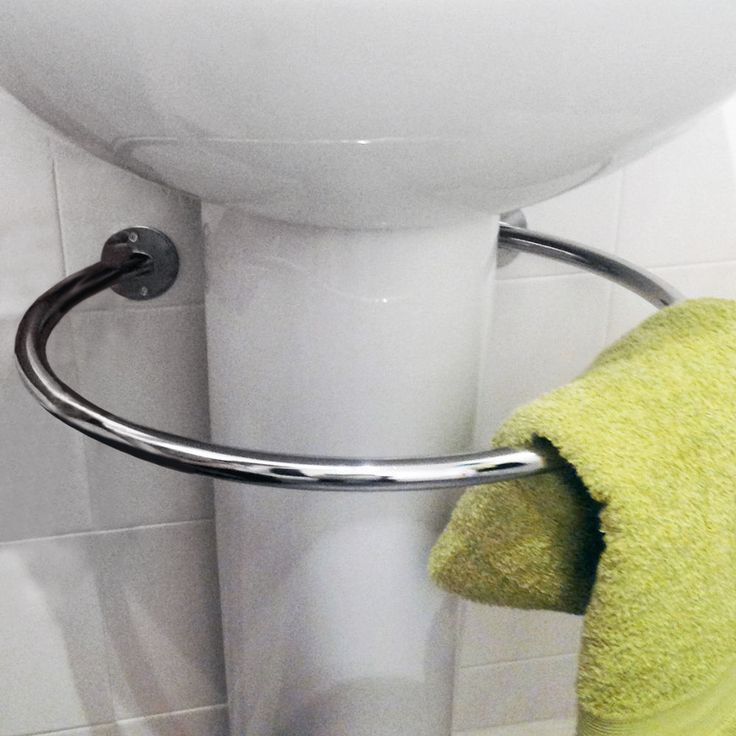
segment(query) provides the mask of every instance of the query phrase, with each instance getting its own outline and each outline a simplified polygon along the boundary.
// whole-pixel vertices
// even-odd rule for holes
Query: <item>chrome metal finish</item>
[[[528,229],[528,222],[525,213],[519,209],[500,214],[500,224],[524,229]],[[499,241],[499,246],[497,250],[496,263],[497,268],[501,269],[507,266],[517,258],[519,252],[512,248],[504,247],[502,242]]]
[[[634,292],[658,308],[665,307],[686,299],[683,295],[663,279],[628,261],[605,253],[594,248],[502,223],[499,235],[499,247],[513,249],[567,263],[602,276]]]
[[[15,349],[17,366],[27,386],[46,410],[72,427],[105,444],[145,460],[178,470],[247,483],[315,490],[360,491],[393,491],[418,490],[496,482],[547,471],[559,466],[559,461],[543,449],[501,448],[486,452],[418,459],[395,458],[383,459],[329,458],[282,455],[214,445],[160,431],[124,420],[92,404],[58,379],[47,361],[46,345],[51,332],[65,314],[77,304],[104,289],[125,283],[141,285],[140,279],[157,273],[158,253],[144,250],[140,244],[152,232],[142,228],[127,228],[106,244],[102,261],[79,271],[51,288],[30,306],[17,330]],[[628,288],[661,308],[684,298],[667,283],[622,260],[579,245],[505,224],[501,226],[499,240],[502,246],[567,262],[601,275]],[[132,232],[140,236],[138,241],[129,237]]]
[[[139,254],[147,256],[149,266],[147,270],[125,275],[111,287],[114,292],[129,299],[136,300],[147,300],[159,296],[168,290],[174,283],[178,274],[179,266],[178,252],[174,244],[165,233],[153,228],[143,227],[130,227],[116,233],[109,238],[103,247],[101,261],[113,266],[119,264],[132,254]]]
[[[517,209],[500,214],[500,224],[524,229],[528,229],[528,222],[525,214],[522,209]]]

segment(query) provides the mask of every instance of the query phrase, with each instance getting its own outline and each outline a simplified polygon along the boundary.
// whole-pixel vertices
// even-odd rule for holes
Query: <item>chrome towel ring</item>
[[[27,387],[46,410],[73,428],[105,444],[149,462],[182,471],[247,483],[324,491],[392,491],[419,490],[490,483],[548,471],[557,466],[558,461],[541,449],[499,448],[485,452],[426,458],[338,458],[283,455],[209,444],[129,422],[98,407],[65,385],[53,372],[46,355],[46,344],[54,328],[69,310],[91,296],[109,287],[128,298],[147,299],[164,292],[175,280],[179,265],[174,244],[161,232],[148,228],[132,227],[115,234],[106,243],[100,261],[62,280],[37,299],[25,314],[17,330],[15,349],[17,365]],[[498,246],[566,262],[598,274],[633,291],[661,309],[685,298],[663,280],[621,259],[581,245],[501,223]]]

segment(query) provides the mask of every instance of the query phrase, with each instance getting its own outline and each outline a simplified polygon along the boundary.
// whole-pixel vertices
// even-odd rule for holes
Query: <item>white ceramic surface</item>
[[[9,604],[0,623],[0,648],[18,640],[26,656],[1,658],[0,689],[16,706],[11,711],[3,700],[1,723],[15,736],[65,728],[59,736],[111,736],[128,732],[150,736],[211,736],[225,732],[221,707],[187,710],[184,714],[155,716],[76,730],[105,717],[94,704],[80,714],[78,703],[90,682],[94,684],[94,701],[99,700],[106,663],[105,646],[93,632],[103,626],[98,604],[89,607],[89,598],[78,578],[78,555],[60,555],[44,536],[81,527],[65,523],[71,512],[88,527],[87,472],[83,454],[68,450],[79,441],[31,402],[11,399],[23,389],[7,356],[0,375],[5,434],[0,440],[0,468],[17,467],[21,473],[8,476],[0,514],[15,538],[15,519],[24,516],[34,522],[19,531],[52,574],[37,575],[30,566],[9,571],[23,580],[18,589],[41,591],[30,608],[6,593],[17,584],[5,575],[0,604]],[[625,169],[621,216],[632,221],[626,230],[637,233],[640,225],[650,228],[647,238],[641,239],[634,257],[654,264],[681,263],[658,271],[689,295],[714,294],[736,299],[736,244],[715,243],[699,228],[676,251],[671,249],[671,218],[681,223],[698,214],[706,193],[709,201],[724,201],[728,179],[720,174],[724,162],[735,166],[725,138],[707,134],[699,124],[672,145],[677,151],[650,154],[645,161]],[[4,313],[14,320],[33,297],[61,275],[61,247],[55,234],[56,200],[42,173],[27,181],[21,167],[4,166],[0,168],[0,189],[13,196],[0,220],[0,251],[3,257],[0,279]],[[80,155],[74,186],[66,185],[68,166],[56,161],[66,205],[61,214],[62,229],[69,223],[65,255],[71,267],[83,265],[97,254],[99,243],[87,242],[115,228],[118,211],[128,217],[142,211],[126,208],[130,202],[150,202],[154,197],[148,183],[108,165],[104,177],[92,156]],[[554,313],[564,324],[554,334],[565,340],[565,349],[582,356],[600,329],[599,319],[579,321],[585,305],[564,303],[564,295],[570,291],[569,279],[550,276],[557,289],[540,296],[536,306],[522,319],[515,341],[502,344],[509,364],[519,367],[516,387],[497,385],[494,395],[514,390],[517,404],[529,395],[537,378],[531,367],[553,355],[546,346],[532,362],[527,352],[528,342],[537,338],[536,315]],[[595,184],[556,200],[554,217],[547,219],[552,203],[544,205],[544,218],[531,211],[532,224],[556,233],[563,225],[571,228],[570,234],[614,251],[619,242],[607,243],[608,221],[597,218],[610,204],[611,193]],[[490,610],[473,628],[474,666],[498,659],[549,655],[550,637],[541,641],[528,635],[535,623],[527,620],[514,631],[495,622]],[[44,140],[29,135],[35,120],[25,109],[14,119],[14,100],[0,92],[0,138],[18,160],[32,160]],[[614,288],[611,337],[634,324],[649,311],[636,312],[639,301]],[[550,736],[538,723],[490,728],[486,722],[484,727],[461,736]],[[99,189],[118,190],[121,196],[101,214],[99,199],[91,202],[78,184],[87,180]],[[530,256],[518,256],[516,276],[539,275],[548,263]],[[718,207],[707,212],[707,224],[725,235],[733,213]],[[27,236],[13,225],[15,210],[39,214]],[[99,222],[80,241],[76,224],[65,221],[78,206],[77,222]],[[10,356],[12,331],[8,323],[0,324],[2,354]],[[662,191],[669,186],[686,189],[677,196],[677,208],[669,207]],[[628,189],[659,203],[657,211],[640,207]],[[167,216],[164,226],[182,231],[188,217]],[[70,598],[70,615],[58,615],[63,603],[57,596],[61,579],[64,596]],[[150,407],[177,399],[173,394],[150,394]],[[504,696],[486,680],[485,698],[491,702]],[[159,628],[163,637],[170,625],[138,619],[142,628]],[[643,192],[638,180],[643,168],[660,170],[660,176],[647,176]],[[190,566],[170,566],[172,576],[192,577]],[[161,371],[180,356],[166,353],[158,359]],[[204,357],[204,345],[187,343],[187,353]],[[530,676],[543,676],[543,660],[534,659]],[[148,672],[140,684],[156,688],[155,676]],[[502,648],[498,641],[505,636],[523,639]],[[145,562],[156,568],[165,562],[152,554]],[[23,446],[37,461],[21,462]],[[167,585],[196,585],[177,578],[170,579]],[[88,642],[99,648],[99,656],[88,656]],[[694,167],[693,157],[707,162],[706,170]],[[573,736],[573,725],[567,731],[551,731],[556,736]],[[172,509],[178,505],[174,488],[169,495]],[[626,309],[616,308],[619,297],[627,298]],[[58,718],[49,712],[62,699]],[[52,364],[65,369],[60,353]],[[186,525],[177,525],[187,545]],[[96,565],[97,556],[90,555],[84,564]],[[133,309],[156,308],[154,302]],[[663,252],[676,259],[660,261]],[[49,446],[48,434],[59,433]],[[16,543],[0,549],[0,557]],[[155,525],[146,532],[158,535]],[[608,322],[608,310],[599,318]],[[68,360],[75,366],[74,350]],[[159,574],[146,571],[146,579]],[[35,706],[45,702],[46,711]]]
[[[231,208],[214,228],[208,247],[207,333],[213,439],[271,451],[334,456],[428,456],[471,448],[484,330],[492,293],[497,217],[435,230],[392,232],[331,232],[254,219]],[[455,599],[440,592],[426,574],[426,558],[459,492],[347,494],[260,488],[222,482],[216,484],[216,517],[232,733],[256,736],[446,736],[450,733],[455,643]]]
[[[576,185],[643,152],[668,130],[724,97],[736,84],[736,5],[730,0],[710,0],[706,13],[696,0],[465,0],[461,3],[444,0],[217,0],[206,5],[192,0],[135,0],[114,4],[107,1],[5,0],[0,5],[0,82],[42,115],[90,149],[139,172],[212,201],[240,202],[253,212],[284,220],[347,227],[378,227],[434,224],[538,201]]]
[[[198,306],[183,305],[157,309],[84,310],[70,316],[78,367],[76,379],[71,383],[92,401],[122,416],[170,431],[177,431],[188,436],[206,438],[209,433],[206,362],[203,356],[205,336],[203,310]],[[184,474],[145,463],[99,443],[84,439],[89,482],[94,490],[90,498],[93,524],[97,528],[119,528],[145,524],[208,518],[213,512],[210,480],[202,476]]]
[[[33,399],[18,379],[12,349],[19,319],[0,319],[0,403],[4,418],[0,425],[0,527],[0,543],[12,540],[77,532],[90,529],[91,523],[90,501],[84,470],[83,439],[78,436],[72,436],[50,416],[38,413]],[[62,324],[60,338],[51,354],[64,374],[74,374],[74,361],[70,330]],[[53,484],[48,483],[48,478],[53,478]]]
[[[116,531],[96,536],[93,542],[101,592],[101,605],[105,623],[107,670],[115,719],[124,719],[220,704],[226,700],[220,618],[217,603],[219,593],[216,573],[215,544],[211,520]]]
[[[568,719],[549,720],[521,723],[501,727],[459,732],[455,736],[575,736],[575,721]]]
[[[464,606],[463,625],[463,634],[458,663],[459,667],[472,667],[498,663],[553,657],[577,652],[581,641],[583,618],[578,616],[549,611],[533,611],[489,606],[468,602]]]
[[[575,689],[577,670],[577,658],[574,654],[461,668],[458,673],[454,725],[459,731],[527,722],[537,719],[561,719],[574,717],[577,709]]]
[[[0,89],[0,513],[0,735],[54,734],[71,736],[225,736],[224,669],[221,657],[219,602],[212,583],[216,578],[213,522],[194,524],[177,522],[212,513],[209,482],[171,471],[166,481],[152,468],[113,465],[106,456],[94,456],[86,439],[46,414],[25,390],[13,364],[12,345],[17,321],[30,302],[50,285],[97,257],[101,241],[122,224],[141,221],[174,232],[182,258],[182,285],[161,301],[134,305],[113,294],[80,316],[84,335],[71,328],[75,317],[61,324],[50,351],[51,363],[73,387],[106,392],[97,398],[126,412],[133,406],[143,421],[165,421],[182,431],[207,432],[207,422],[196,416],[206,404],[203,316],[203,276],[198,203],[59,142],[57,135]],[[89,357],[98,349],[127,346],[127,352]],[[129,496],[135,478],[148,479],[137,497]],[[130,375],[141,368],[146,375],[137,385]],[[137,526],[136,532],[109,530],[119,525]],[[165,380],[174,369],[176,380]]]
[[[366,0],[260,0],[196,4],[188,0],[111,4],[102,0],[7,2],[0,3],[0,79],[35,110],[95,153],[147,176],[204,197],[282,220],[359,229],[437,225],[542,199],[618,166],[727,93],[736,77],[736,8],[730,0],[712,1],[706,14],[695,0],[558,0],[501,0],[370,2]],[[421,451],[461,450],[475,378],[480,336],[461,346],[444,312],[457,306],[430,276],[414,266],[450,270],[433,248],[407,250],[404,235],[356,235],[367,251],[339,269],[331,259],[348,238],[344,232],[304,230],[294,239],[279,225],[279,239],[260,233],[270,258],[278,244],[309,241],[303,256],[273,266],[255,261],[251,276],[234,268],[208,298],[233,308],[234,319],[210,321],[210,358],[226,376],[210,388],[213,401],[223,409],[214,429],[239,444],[255,436],[269,449],[333,447],[344,453]],[[419,564],[446,513],[449,498],[388,512],[323,513],[319,504],[297,517],[290,502],[270,515],[273,496],[231,490],[220,493],[220,544],[234,717],[285,731],[292,717],[309,716],[314,736],[344,735],[343,715],[374,736],[377,718],[362,705],[368,689],[341,687],[362,675],[384,687],[391,714],[381,725],[407,736],[424,701],[433,707],[428,729],[448,733],[449,619]],[[352,268],[360,286],[344,300],[357,314],[371,276],[427,278],[426,298],[414,314],[393,300],[359,346],[324,281],[347,276]],[[482,668],[466,678],[465,725],[557,714],[513,699],[542,667]],[[221,698],[215,671],[174,683],[176,697],[156,705],[156,673],[138,688],[146,710]],[[398,666],[395,647],[357,649],[368,654],[357,663],[345,643],[366,630],[365,642],[387,628],[387,642],[409,641]],[[323,580],[348,580],[356,568],[375,585],[351,587],[344,600],[362,615],[352,618],[331,606],[340,591]],[[492,710],[484,703],[490,677],[515,672],[515,685]],[[315,264],[316,283],[293,292],[281,288],[294,263],[306,272]],[[71,698],[52,720],[105,719],[94,702],[85,714]],[[246,354],[255,347],[239,330],[253,329],[262,338],[277,319],[274,339],[252,361]],[[249,650],[285,674],[284,680],[262,680],[269,670],[247,667]],[[179,651],[151,635],[164,674]],[[331,360],[321,372],[309,367],[315,338]],[[210,251],[213,273],[231,268],[227,250]],[[538,683],[534,700],[560,702],[557,691]],[[465,230],[451,242],[463,259],[472,241]],[[148,581],[156,554],[135,570],[135,581]],[[188,635],[188,624],[176,615],[161,626]],[[19,714],[24,730],[52,728],[40,718],[25,724],[28,709]],[[379,599],[387,580],[410,594]],[[262,698],[241,698],[242,672]],[[254,246],[241,227],[229,250]],[[184,579],[184,565],[173,564],[163,581]],[[366,557],[372,541],[384,544],[375,564]],[[340,529],[324,536],[319,523],[325,516]],[[264,615],[254,626],[249,607],[262,604]],[[258,293],[242,292],[248,278],[265,292]],[[481,312],[469,299],[465,313],[471,320]],[[199,607],[210,624],[216,603]],[[395,571],[398,551],[412,564]],[[60,222],[75,224],[74,215],[58,210]],[[413,369],[429,370],[429,389]],[[279,614],[281,601],[304,603]],[[312,665],[329,661],[326,679]],[[38,629],[51,632],[54,621],[42,619]],[[417,606],[424,594],[437,607]],[[18,622],[24,614],[13,609],[7,617]],[[404,267],[388,255],[396,248]],[[50,661],[64,659],[59,646]]]
[[[0,638],[1,663],[0,672],[0,736],[7,736],[55,730],[68,724],[111,721],[113,715],[105,657],[105,637],[100,610],[101,604],[93,570],[94,550],[90,538],[82,536],[71,536],[30,543],[23,541],[0,545]]]

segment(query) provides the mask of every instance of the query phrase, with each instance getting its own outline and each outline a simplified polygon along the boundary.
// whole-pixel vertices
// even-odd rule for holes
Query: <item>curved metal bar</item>
[[[51,332],[65,314],[80,302],[124,279],[147,273],[152,267],[151,257],[131,251],[88,267],[70,276],[47,291],[26,312],[17,330],[15,350],[18,369],[27,386],[46,410],[70,426],[103,443],[139,458],[173,469],[247,483],[313,490],[366,491],[425,490],[444,487],[474,485],[512,479],[549,470],[558,466],[559,461],[542,449],[498,448],[486,452],[428,458],[353,459],[283,455],[215,445],[163,432],[124,420],[91,403],[63,383],[55,374],[48,363],[46,347]],[[568,262],[602,275],[634,291],[659,307],[681,301],[682,296],[664,282],[622,260],[585,247],[503,224],[500,229],[500,245]]]
[[[612,256],[597,249],[518,227],[502,223],[499,236],[499,246],[544,257],[573,265],[579,268],[598,274],[634,292],[658,308],[662,308],[684,300],[684,296],[666,281],[638,266],[621,258]]]

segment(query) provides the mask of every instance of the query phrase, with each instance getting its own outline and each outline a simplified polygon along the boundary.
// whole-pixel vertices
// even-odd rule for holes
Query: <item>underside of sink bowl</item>
[[[0,82],[43,117],[98,154],[149,177],[215,202],[239,202],[255,213],[297,222],[348,227],[384,227],[436,224],[482,212],[495,213],[551,196],[636,157],[669,131],[727,94],[736,83],[736,5],[730,0],[713,0],[706,9],[695,0],[560,0],[369,1],[365,0],[221,0],[207,4],[169,0],[112,4],[104,0],[66,2],[14,0],[0,7]]]
[[[204,206],[207,236],[205,245],[208,418],[212,443],[264,453],[317,458],[441,457],[474,450],[481,425],[499,420],[481,398],[490,386],[496,348],[492,309],[499,213],[564,191],[632,159],[736,87],[736,2],[730,0],[584,0],[140,0],[5,0],[0,3],[0,84],[90,151],[150,178],[228,207]],[[228,483],[223,453],[206,447],[202,452],[216,472],[214,503],[230,732],[252,736],[447,736],[451,729],[457,602],[431,584],[426,559],[449,515],[458,492],[329,494]],[[155,301],[149,310],[116,310],[115,320],[159,318]],[[144,428],[127,424],[133,456],[143,458]],[[359,459],[353,481],[365,472],[390,481],[381,466]],[[116,418],[102,411],[93,417],[104,440]],[[142,250],[141,231],[127,229],[125,243]],[[196,295],[184,295],[176,314],[188,315]],[[288,462],[282,474],[297,478],[304,468]],[[172,435],[161,435],[160,449],[172,453]],[[197,269],[197,258],[182,259],[182,271]],[[153,579],[149,595],[167,596]],[[70,416],[80,425],[79,395]],[[149,388],[142,372],[140,402]],[[280,478],[266,462],[264,476]],[[547,329],[542,313],[534,330]]]

